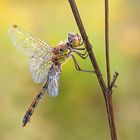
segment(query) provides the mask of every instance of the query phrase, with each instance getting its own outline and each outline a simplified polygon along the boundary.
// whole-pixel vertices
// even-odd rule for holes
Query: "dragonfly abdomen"
[[[26,124],[26,123],[30,121],[30,118],[32,115],[39,102],[45,93],[47,89],[48,85],[48,82],[45,82],[39,93],[34,99],[28,110],[25,115],[23,119],[23,126],[22,124],[23,128]]]

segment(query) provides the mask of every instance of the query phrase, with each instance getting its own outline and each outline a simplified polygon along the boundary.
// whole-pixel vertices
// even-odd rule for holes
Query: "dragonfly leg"
[[[82,41],[80,45],[80,46],[84,44],[84,41]]]
[[[40,91],[36,96],[33,101],[26,113],[23,119],[22,124],[23,122],[22,126],[24,127],[30,120],[30,118],[32,115],[39,102],[43,96],[47,88],[48,87],[47,82],[45,82]]]
[[[77,52],[79,51],[74,50],[74,52],[82,58],[85,59],[88,57],[87,51],[86,51],[83,53]]]
[[[95,71],[93,70],[87,70],[81,69],[75,57],[74,56],[73,54],[72,56],[76,70],[83,72],[88,72],[95,73]]]
[[[73,48],[76,50],[85,50],[87,48]]]
[[[91,48],[87,54],[87,50],[83,53],[77,51],[77,48],[73,50],[75,51],[72,52],[74,52],[82,58],[85,59],[88,57],[88,53],[89,55],[92,51],[92,50]],[[83,49],[82,47],[81,49]],[[92,46],[91,47],[92,49]],[[79,47],[79,49],[80,49],[80,48]]]

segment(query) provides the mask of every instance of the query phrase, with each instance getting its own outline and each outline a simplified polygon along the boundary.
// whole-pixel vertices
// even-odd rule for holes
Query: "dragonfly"
[[[33,79],[37,84],[42,83],[43,83],[43,85],[38,93],[35,97],[27,111],[23,118],[22,125],[23,127],[29,122],[32,115],[39,102],[47,91],[50,96],[56,96],[58,95],[59,85],[59,79],[61,72],[61,67],[71,56],[73,60],[76,70],[84,72],[95,72],[93,71],[81,69],[74,55],[75,54],[79,55],[82,59],[86,59],[88,55],[86,50],[85,47],[80,47],[83,45],[83,41],[80,35],[77,33],[72,32],[68,34],[67,40],[61,42],[54,47],[50,46],[48,43],[41,40],[35,37],[22,29],[19,25],[13,25],[9,27],[8,32],[14,46],[21,51],[21,52],[29,57],[29,69],[31,73]],[[84,50],[84,54],[80,52]]]

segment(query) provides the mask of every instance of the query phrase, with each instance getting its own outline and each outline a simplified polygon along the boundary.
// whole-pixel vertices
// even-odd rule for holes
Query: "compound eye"
[[[71,33],[70,34],[69,32],[68,37],[71,37]]]
[[[70,41],[71,43],[72,40],[70,32],[68,35],[68,41]]]

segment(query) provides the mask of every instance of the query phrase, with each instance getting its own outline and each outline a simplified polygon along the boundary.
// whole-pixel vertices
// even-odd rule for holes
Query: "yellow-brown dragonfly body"
[[[68,37],[67,41],[62,42],[57,45],[55,46],[57,47],[52,47],[45,42],[37,38],[33,37],[33,36],[26,32],[20,27],[16,25],[14,25],[9,28],[9,35],[13,43],[18,49],[29,57],[29,68],[32,75],[33,80],[37,83],[44,83],[41,89],[33,101],[26,113],[23,119],[23,126],[25,126],[27,122],[29,122],[30,118],[33,113],[34,110],[38,104],[40,100],[46,91],[47,90],[49,95],[52,96],[56,96],[58,95],[59,83],[59,78],[61,71],[61,65],[68,60],[68,58],[72,57],[74,61],[75,66],[78,71],[90,72],[94,72],[93,71],[83,70],[80,68],[73,54],[74,53],[78,54],[80,57],[85,59],[87,56],[86,57],[86,52],[84,53],[79,52],[79,50],[85,50],[85,48],[81,48],[79,47],[83,44],[82,43],[80,35],[76,33],[72,33],[68,34]]]

